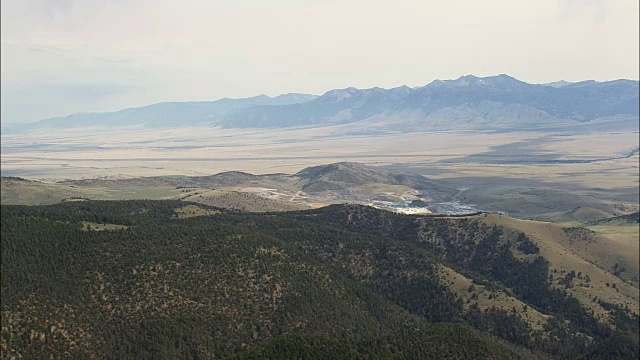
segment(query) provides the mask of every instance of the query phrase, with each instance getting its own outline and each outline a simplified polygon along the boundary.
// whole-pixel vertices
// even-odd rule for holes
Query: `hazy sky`
[[[477,0],[455,1],[398,0],[199,0],[195,1],[141,0],[1,0],[1,122],[24,122],[85,111],[107,111],[165,101],[212,100],[224,97],[248,97],[264,93],[271,96],[289,92],[320,94],[330,89],[353,86],[360,88],[423,85],[435,79],[449,79],[468,74],[483,76],[505,73],[528,82],[575,81],[587,79],[604,80],[639,77],[639,0]]]

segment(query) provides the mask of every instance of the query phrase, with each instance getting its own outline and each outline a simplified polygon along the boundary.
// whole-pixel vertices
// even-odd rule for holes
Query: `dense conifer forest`
[[[442,358],[457,359],[518,359],[554,358],[623,359],[638,358],[638,317],[628,310],[611,304],[612,323],[600,322],[574,298],[549,283],[549,265],[526,234],[506,234],[501,228],[483,223],[479,217],[425,217],[396,214],[357,205],[335,205],[308,211],[257,214],[225,211],[197,205],[202,211],[184,217],[185,201],[84,201],[44,206],[2,206],[1,221],[2,358],[211,359],[225,358],[244,359],[289,358],[340,359]],[[550,317],[542,329],[535,329],[515,312],[471,303],[467,308],[437,273],[445,265],[481,285],[499,289]]]

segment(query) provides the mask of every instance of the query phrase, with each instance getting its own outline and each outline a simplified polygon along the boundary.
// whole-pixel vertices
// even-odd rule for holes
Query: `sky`
[[[488,76],[505,73],[530,83],[591,80],[639,79],[639,0],[451,0],[447,1],[415,0],[191,0],[1,0],[1,117],[2,123],[28,122],[80,112],[111,111],[166,101],[195,101],[256,96],[262,94],[273,96],[289,92],[321,94],[331,89],[348,87],[367,88],[373,87],[422,86],[436,79],[454,79],[464,75]]]

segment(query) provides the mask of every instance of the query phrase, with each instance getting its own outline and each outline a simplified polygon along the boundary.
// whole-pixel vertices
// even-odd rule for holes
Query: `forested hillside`
[[[525,233],[514,234],[484,223],[480,217],[425,217],[400,215],[363,206],[337,205],[308,211],[257,214],[225,211],[179,201],[83,201],[44,206],[2,206],[1,221],[2,358],[210,359],[231,357],[239,359],[286,358],[452,358],[514,359],[559,358],[625,359],[638,357],[638,311],[609,304],[612,321],[599,321],[583,305],[562,290],[551,287],[548,263]],[[507,309],[503,306],[480,306],[472,297],[464,301],[440,275],[443,267],[473,280],[468,292],[475,294],[474,286],[500,291],[527,305]],[[534,325],[522,314],[534,310],[544,315],[545,321]]]

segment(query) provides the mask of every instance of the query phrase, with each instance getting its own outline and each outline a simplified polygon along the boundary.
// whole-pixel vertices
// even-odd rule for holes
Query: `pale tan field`
[[[91,178],[102,176],[143,176],[181,174],[188,175],[208,175],[224,171],[237,170],[254,173],[295,172],[305,167],[341,161],[356,161],[370,164],[411,163],[430,163],[488,151],[493,146],[534,139],[544,135],[531,133],[519,133],[499,134],[441,133],[384,134],[380,136],[342,135],[340,127],[329,127],[317,129],[280,130],[225,130],[214,128],[200,128],[165,130],[102,131],[97,133],[75,132],[68,131],[2,136],[2,171],[33,179],[44,178],[50,179]]]
[[[475,164],[471,163],[461,164],[449,164],[445,167],[436,164],[434,168],[442,171],[428,176],[435,179],[444,179],[458,177],[481,177],[490,176],[515,179],[535,180],[550,184],[559,184],[568,185],[575,184],[580,186],[611,189],[633,187],[638,187],[639,155],[628,158],[591,163],[563,164]]]
[[[608,154],[617,153],[623,155],[638,147],[638,132],[629,132],[619,133],[610,133],[581,134],[578,136],[553,136],[550,141],[541,146],[541,150],[553,153],[563,153],[567,154],[565,158],[577,158],[581,157],[588,158],[602,156]]]
[[[207,209],[194,205],[187,205],[180,208],[175,209],[174,211],[177,217],[181,219],[193,217],[212,215],[219,214],[221,211]]]
[[[103,223],[88,222],[84,221],[82,224],[81,229],[84,231],[104,231],[123,230],[128,228],[128,226],[115,224]]]
[[[30,205],[44,205],[58,203],[62,201],[103,200],[128,200],[151,199],[159,200],[176,198],[181,194],[179,190],[169,186],[153,186],[135,185],[129,184],[125,185],[115,184],[92,186],[86,187],[64,182],[60,183],[56,182],[38,182],[6,181],[3,180],[1,184],[2,204]]]

